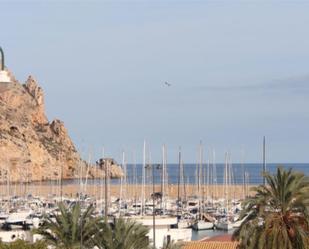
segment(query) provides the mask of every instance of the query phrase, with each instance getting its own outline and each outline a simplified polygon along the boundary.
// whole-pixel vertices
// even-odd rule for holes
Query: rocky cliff
[[[101,176],[105,174],[100,168],[92,166],[87,166],[86,162],[81,159],[62,121],[55,119],[50,123],[46,117],[44,105],[44,95],[42,90],[35,79],[31,75],[24,84],[20,84],[10,72],[11,83],[0,83],[0,182],[13,181],[36,181],[52,179],[58,179],[61,175],[66,179],[70,179],[82,176],[85,177],[87,172],[89,177]],[[111,177],[119,177],[122,175],[122,170],[118,165],[114,164],[111,169]]]

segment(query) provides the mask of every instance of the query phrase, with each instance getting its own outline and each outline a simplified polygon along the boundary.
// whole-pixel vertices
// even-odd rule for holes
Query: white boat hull
[[[197,222],[193,224],[192,228],[195,230],[209,230],[213,229],[214,225],[212,222],[207,222],[199,220],[198,222],[197,220]]]
[[[218,222],[216,225],[216,229],[221,230],[227,231],[232,229],[234,228],[233,223],[225,222]]]
[[[184,220],[180,220],[179,222],[178,220],[177,227],[181,229],[182,228],[190,228],[191,227],[191,223],[188,221]]]

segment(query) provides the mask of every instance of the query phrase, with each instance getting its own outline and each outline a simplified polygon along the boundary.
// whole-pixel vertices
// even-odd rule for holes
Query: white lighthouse
[[[1,47],[0,48],[1,61],[0,76],[0,83],[7,83],[11,82],[9,75],[7,71],[5,71],[5,60],[4,53]]]

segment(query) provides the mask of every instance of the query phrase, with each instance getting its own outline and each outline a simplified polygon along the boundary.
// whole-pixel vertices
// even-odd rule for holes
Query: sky
[[[184,162],[197,162],[199,142],[203,143],[205,161],[209,158],[209,151],[215,150],[216,162],[224,162],[224,152],[231,152],[232,162],[262,162],[262,141],[265,134],[267,142],[267,163],[309,162],[309,68],[309,34],[307,30],[309,23],[309,1],[73,1],[0,1],[1,22],[0,43],[5,52],[7,66],[22,84],[30,74],[35,77],[44,91],[47,114],[50,121],[56,118],[62,119],[82,157],[94,160],[103,155],[113,157],[119,162],[124,150],[127,162],[142,162],[143,141],[146,140],[149,160],[159,163],[162,159],[162,145],[166,144],[168,162],[178,162],[177,153],[180,145]],[[163,83],[170,82],[170,87]]]

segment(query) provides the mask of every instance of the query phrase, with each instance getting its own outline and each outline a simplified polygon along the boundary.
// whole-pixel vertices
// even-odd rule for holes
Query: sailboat
[[[192,226],[193,229],[196,230],[209,230],[214,228],[214,220],[215,222],[214,218],[211,217],[206,215],[207,214],[203,214],[201,218],[202,219],[197,220]]]
[[[142,174],[143,174],[142,182],[144,187],[146,182],[145,179],[149,172],[149,180],[152,184],[152,200],[146,201],[145,194],[145,190],[146,189],[142,188],[142,203],[144,211],[142,215],[138,215],[126,216],[126,218],[134,221],[140,223],[149,228],[148,235],[149,239],[153,241],[153,245],[158,245],[156,246],[162,247],[164,239],[168,237],[175,242],[180,241],[190,241],[192,236],[192,230],[190,229],[177,228],[178,220],[176,216],[172,215],[165,214],[161,215],[156,213],[156,207],[158,203],[155,199],[155,184],[155,165],[151,164],[151,155],[150,150],[147,154],[148,163],[146,165],[146,147],[144,142],[144,165]],[[166,168],[167,164],[166,155],[166,148],[164,145],[163,152],[163,163],[162,168],[164,169],[159,168],[162,172],[162,178],[163,182],[161,188],[162,186],[162,196],[166,199],[167,179],[167,175]],[[162,203],[163,207],[165,207],[165,203]],[[168,209],[167,204],[166,202],[166,209]]]
[[[199,201],[199,213],[198,218],[191,227],[195,230],[206,230],[213,229],[214,225],[214,219],[204,213],[205,207],[205,196],[204,198],[205,190],[204,188],[205,184],[205,171],[203,161],[203,152],[202,143],[200,143],[199,152],[198,176],[198,191],[199,197],[198,195]],[[202,204],[200,200],[201,198],[201,191],[202,193]],[[200,185],[202,185],[202,189],[201,187]],[[201,208],[202,205],[202,210]]]
[[[193,219],[192,215],[188,212],[186,212],[186,208],[188,204],[187,200],[186,191],[184,171],[184,166],[181,154],[181,148],[179,148],[179,160],[178,181],[178,192],[177,209],[178,221],[177,226],[179,229],[186,228],[190,228],[192,224]],[[181,198],[180,195],[184,197]]]
[[[224,178],[224,203],[225,201],[224,210],[225,211],[224,213],[218,220],[215,225],[218,230],[225,230],[225,231],[233,229],[233,223],[231,220],[232,217],[230,216],[229,209],[229,186],[231,182],[231,167],[228,153],[226,153],[225,155],[225,159]]]

